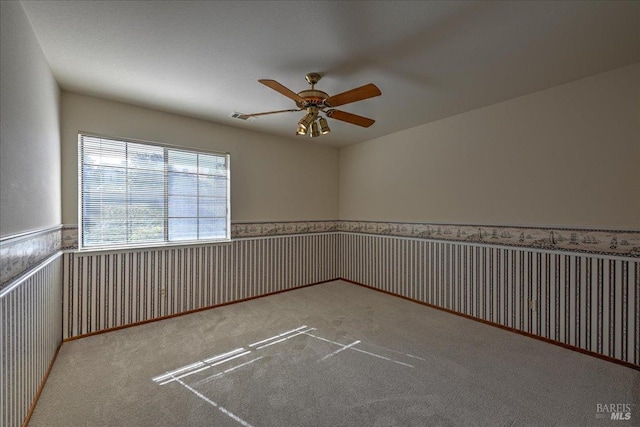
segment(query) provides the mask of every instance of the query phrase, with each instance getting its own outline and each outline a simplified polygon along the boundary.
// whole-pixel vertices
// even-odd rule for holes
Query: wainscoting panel
[[[337,274],[338,235],[329,233],[234,240],[225,244],[139,251],[87,253],[72,252],[65,254],[63,265],[64,300],[63,309],[63,321],[64,339],[102,330],[267,294],[336,278]]]
[[[22,425],[58,347],[62,340],[61,256],[54,256],[22,278],[8,284],[0,299],[0,397],[0,426],[18,426]]]
[[[341,233],[339,237],[341,252],[340,277],[378,289],[467,315],[640,366],[640,262],[637,258],[605,256],[534,249],[492,246],[480,244]]]

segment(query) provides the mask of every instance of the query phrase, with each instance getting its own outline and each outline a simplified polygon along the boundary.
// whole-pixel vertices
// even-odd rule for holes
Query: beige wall
[[[178,115],[171,114],[63,91],[62,96],[62,215],[64,224],[77,224],[77,137],[79,130],[107,136],[130,138],[231,153],[231,212],[233,221],[329,220],[338,218],[338,150],[334,148],[285,140],[275,137]]]
[[[60,137],[59,122],[60,110],[59,103],[60,91],[28,20],[20,3],[1,1],[0,6],[0,109],[2,116],[0,122],[0,237],[60,224]]]
[[[640,228],[640,62],[632,65],[376,139],[342,149],[340,153],[340,219],[485,224],[591,226]]]

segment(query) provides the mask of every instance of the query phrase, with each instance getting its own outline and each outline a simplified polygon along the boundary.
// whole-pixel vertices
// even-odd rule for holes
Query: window
[[[229,240],[230,235],[229,172],[229,155],[185,149],[157,144],[79,134],[80,249],[135,247]]]

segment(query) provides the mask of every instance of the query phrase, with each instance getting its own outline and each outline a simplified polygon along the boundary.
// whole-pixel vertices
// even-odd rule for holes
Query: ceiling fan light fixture
[[[310,137],[316,137],[321,135],[320,131],[318,128],[318,123],[314,121],[311,126]]]
[[[305,135],[307,130],[306,129],[306,128],[301,125],[298,125],[297,132],[296,130],[296,135]]]
[[[319,120],[320,127],[320,131],[322,135],[325,135],[329,133],[330,131],[327,120],[323,117],[322,116]]]
[[[315,119],[315,115],[310,112],[309,112],[299,121],[298,126],[306,130],[308,129],[311,124]]]

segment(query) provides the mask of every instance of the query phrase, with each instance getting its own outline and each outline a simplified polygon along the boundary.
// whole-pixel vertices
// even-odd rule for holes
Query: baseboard
[[[341,278],[340,280],[353,284],[406,300],[451,314],[488,325],[531,338],[590,356],[636,370],[640,371],[640,365],[636,365],[632,363],[617,359],[571,345],[556,341],[543,337],[496,323],[485,320],[444,308],[428,303],[376,288],[347,279]]]
[[[182,316],[208,310],[229,305],[245,302],[278,294],[321,284],[337,280],[340,280],[337,278],[331,279],[286,289],[272,292],[256,296],[213,305],[164,316],[110,328],[66,338],[62,342],[67,342],[115,331],[141,325]]]
[[[51,360],[43,378],[30,406],[28,412],[22,425],[22,427],[27,427],[38,402],[39,398],[48,379],[50,373],[58,355],[62,345],[62,341],[57,347],[55,352]]]

